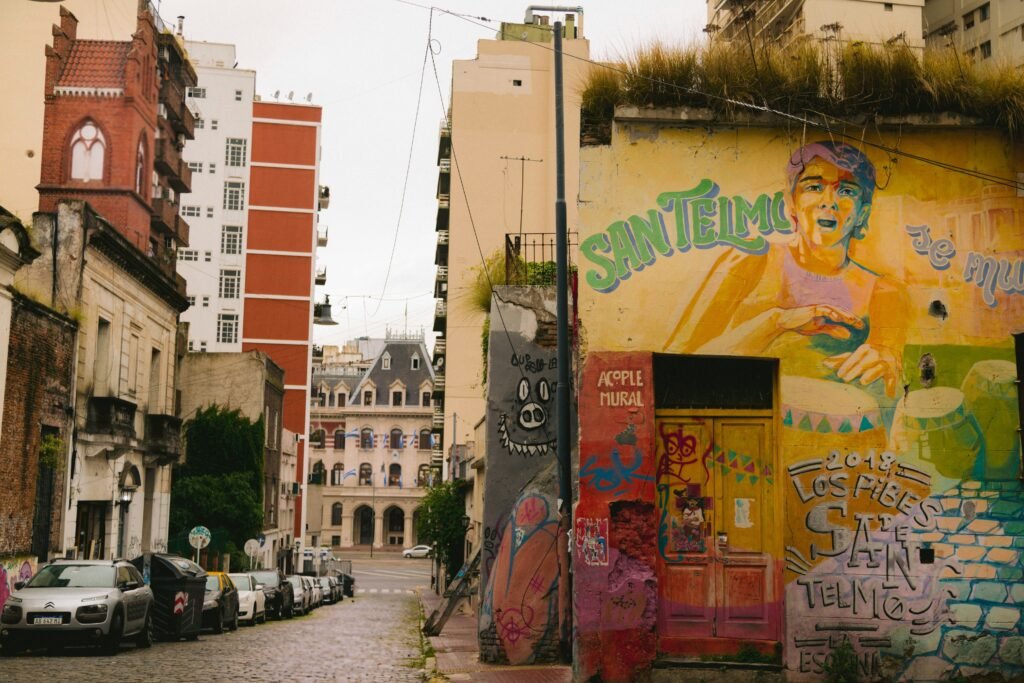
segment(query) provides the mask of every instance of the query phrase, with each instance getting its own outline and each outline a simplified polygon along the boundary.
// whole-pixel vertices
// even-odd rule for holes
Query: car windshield
[[[277,572],[273,571],[258,571],[251,574],[256,580],[258,582],[270,587],[276,587],[279,583],[279,578]]]
[[[220,589],[218,576],[208,575],[206,579],[206,591],[215,591]]]
[[[250,582],[251,578],[248,574],[229,574],[229,576],[236,585],[239,590],[252,590]]]
[[[325,577],[321,577],[320,579],[320,583],[322,587],[329,587],[330,583],[329,579]]]
[[[112,588],[115,584],[115,570],[112,566],[63,564],[54,564],[43,567],[27,584],[27,588],[69,587]]]

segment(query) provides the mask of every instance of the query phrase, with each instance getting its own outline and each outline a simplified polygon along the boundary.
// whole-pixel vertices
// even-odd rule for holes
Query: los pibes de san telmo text
[[[606,230],[584,239],[580,245],[581,254],[597,268],[586,270],[585,279],[590,287],[600,293],[612,292],[634,272],[654,264],[659,257],[670,257],[675,251],[686,252],[692,248],[706,249],[721,245],[728,246],[750,254],[765,254],[770,243],[763,237],[772,233],[791,234],[794,229],[785,215],[783,193],[761,194],[752,202],[740,196],[720,196],[720,186],[709,179],[703,179],[690,190],[665,192],[657,195],[656,202],[660,209],[648,209],[646,216],[634,215],[625,220],[612,223]]]

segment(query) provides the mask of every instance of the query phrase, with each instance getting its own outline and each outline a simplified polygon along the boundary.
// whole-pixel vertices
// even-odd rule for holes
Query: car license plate
[[[33,624],[43,624],[58,625],[63,623],[62,616],[38,616],[34,618]]]

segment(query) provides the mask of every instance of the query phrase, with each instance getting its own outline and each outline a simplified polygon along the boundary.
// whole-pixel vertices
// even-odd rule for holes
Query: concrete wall
[[[513,514],[522,489],[538,472],[555,461],[556,418],[555,411],[555,390],[558,372],[556,360],[555,292],[553,287],[497,287],[492,302],[488,355],[488,406],[486,423],[487,473],[482,494],[484,535],[480,586],[490,586],[491,576],[508,536],[517,527]],[[526,654],[515,648],[497,648],[487,641],[488,628],[493,628],[492,617],[485,606],[480,616],[481,657],[493,661],[508,659],[514,663],[523,663]],[[532,571],[526,562],[517,565],[519,571]],[[545,493],[557,496],[557,484]],[[553,519],[557,521],[557,509],[552,508]]]
[[[1013,335],[1024,330],[1024,201],[1008,186],[903,157],[896,163],[871,145],[891,143],[895,131],[866,132],[863,144],[843,145],[779,126],[676,128],[632,119],[622,110],[610,145],[582,150],[580,316],[585,341],[580,396],[581,462],[575,524],[576,675],[579,679],[634,680],[660,655],[678,652],[738,659],[745,641],[768,662],[777,656],[790,680],[817,680],[832,649],[848,639],[857,654],[861,676],[928,680],[987,671],[1021,675],[1019,586],[1024,530]],[[669,383],[692,392],[742,389],[752,378],[730,380],[699,372],[671,379],[657,372],[660,361],[696,356],[769,360],[774,371],[764,434],[759,453],[720,450],[719,432],[698,447],[692,435],[724,417],[750,416],[751,410],[665,410]],[[995,130],[905,122],[899,150],[1012,180],[1024,164],[1022,149]],[[703,595],[675,577],[688,566],[732,552],[764,555],[768,579],[760,593],[743,580]],[[775,627],[757,639],[729,639],[713,624],[701,638],[666,630],[684,614],[737,614]],[[692,545],[678,533],[685,500],[712,490],[722,507],[705,507]],[[689,417],[691,433],[660,428],[679,416]]]

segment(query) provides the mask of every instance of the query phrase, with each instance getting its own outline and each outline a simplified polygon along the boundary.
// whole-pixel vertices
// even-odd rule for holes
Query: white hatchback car
[[[266,598],[262,584],[258,584],[252,575],[240,573],[230,573],[229,576],[238,589],[239,603],[239,620],[254,627],[257,623],[266,623]]]
[[[433,551],[431,546],[425,545],[418,545],[411,548],[407,548],[403,550],[403,558],[418,558],[431,557]]]

